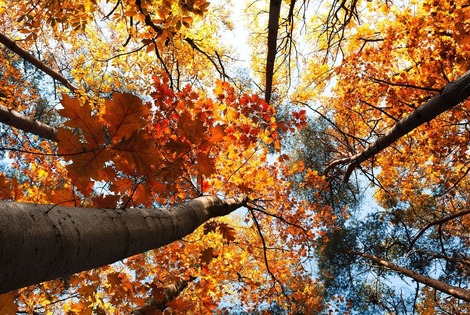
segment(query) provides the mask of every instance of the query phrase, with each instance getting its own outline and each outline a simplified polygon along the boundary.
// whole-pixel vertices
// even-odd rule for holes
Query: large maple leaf
[[[140,98],[128,93],[114,93],[111,99],[107,99],[105,102],[105,112],[102,118],[106,121],[110,137],[119,142],[124,137],[128,137],[133,134],[134,131],[141,129],[147,125],[146,117],[150,112],[148,107],[143,104]]]
[[[97,147],[103,144],[105,138],[103,126],[100,121],[99,117],[92,115],[92,109],[88,101],[83,103],[77,98],[72,98],[67,95],[63,95],[61,102],[63,109],[58,110],[62,117],[69,118],[63,125],[73,128],[81,130],[86,141],[93,146]]]

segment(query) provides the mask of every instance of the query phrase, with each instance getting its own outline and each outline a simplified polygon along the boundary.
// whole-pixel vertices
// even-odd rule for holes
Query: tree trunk
[[[360,252],[351,252],[351,254],[357,255],[370,260],[381,266],[385,267],[396,272],[409,277],[413,279],[418,282],[459,299],[470,302],[470,291],[459,287],[452,286],[444,282],[416,273],[412,270],[401,267],[379,257],[364,253]]]
[[[266,66],[266,79],[265,101],[269,104],[271,101],[272,87],[274,71],[275,60],[277,52],[277,40],[278,34],[281,5],[282,0],[270,0],[269,16],[268,25],[267,61]]]
[[[210,196],[202,196],[186,203],[167,208],[149,209],[109,209],[66,207],[50,205],[40,205],[12,202],[0,202],[0,294],[29,285],[34,284],[109,264],[133,255],[163,246],[177,240],[191,233],[199,226],[211,218],[228,214],[246,204],[247,199],[243,197],[223,200]]]

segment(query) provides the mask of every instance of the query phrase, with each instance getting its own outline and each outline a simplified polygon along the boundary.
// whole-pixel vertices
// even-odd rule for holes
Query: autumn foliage
[[[406,133],[399,133],[393,143],[356,164],[353,158],[378,143],[385,134],[469,70],[470,32],[470,6],[464,1],[336,1],[319,4],[292,1],[248,2],[241,13],[248,25],[232,21],[235,2],[195,0],[29,1],[0,1],[0,122],[0,199],[6,201],[107,209],[159,208],[207,195],[223,198],[246,196],[246,207],[229,215],[208,221],[190,235],[167,245],[110,265],[27,287],[0,295],[0,313],[89,314],[194,314],[258,312],[269,314],[324,314],[362,310],[400,313],[411,309],[421,314],[466,312],[469,308],[461,303],[468,289],[469,259],[468,164],[468,101],[464,101]],[[384,283],[391,279],[390,270],[402,277],[408,277],[406,269],[461,290],[463,295],[452,295],[439,284],[418,280],[415,296],[406,300]],[[228,43],[227,34],[242,27],[249,30],[250,61],[241,62],[236,50],[241,43]],[[38,121],[53,130],[53,138],[43,139],[27,121]],[[11,127],[8,116],[13,112],[26,119],[22,128]],[[375,276],[375,287],[367,283],[366,271]],[[279,4],[280,13],[271,9]]]

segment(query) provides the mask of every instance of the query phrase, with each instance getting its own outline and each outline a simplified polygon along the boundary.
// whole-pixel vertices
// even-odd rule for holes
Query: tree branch
[[[381,258],[366,253],[358,252],[351,251],[350,254],[357,255],[370,260],[381,266],[385,267],[391,270],[411,278],[416,281],[459,299],[470,303],[470,291],[462,288],[453,286],[446,283],[417,273],[407,268],[401,267]]]
[[[406,117],[398,121],[394,127],[367,147],[361,152],[352,156],[336,160],[329,164],[324,171],[326,175],[334,166],[349,164],[344,177],[344,181],[348,180],[353,170],[361,163],[371,158],[383,150],[402,137],[421,125],[433,119],[442,113],[457,105],[467,99],[470,95],[470,71],[458,79],[444,86],[440,93],[436,95],[419,107]]]
[[[41,138],[46,139],[57,142],[57,132],[54,128],[50,126],[34,120],[2,105],[0,105],[0,122],[24,131],[35,134]]]
[[[7,48],[21,57],[25,60],[29,62],[38,69],[42,70],[44,72],[54,79],[58,81],[62,84],[69,89],[74,92],[79,89],[73,85],[64,77],[59,73],[53,70],[47,66],[41,61],[32,55],[28,52],[17,45],[16,42],[10,39],[6,36],[0,33],[0,43],[4,44]]]
[[[54,205],[40,205],[14,202],[0,201],[0,267],[0,294],[29,285],[61,277],[85,270],[100,267],[149,250],[157,248],[178,240],[191,233],[199,226],[214,217],[226,215],[239,208],[246,205],[246,197],[232,198],[224,200],[211,196],[203,196],[184,203],[165,208],[143,209],[139,208],[121,209],[66,207]]]
[[[427,230],[433,226],[438,225],[440,225],[456,218],[470,214],[470,210],[466,210],[464,211],[458,212],[452,215],[443,218],[432,222],[428,224],[418,232],[414,238],[412,240],[407,250],[409,252],[410,252],[416,242],[425,232]]]

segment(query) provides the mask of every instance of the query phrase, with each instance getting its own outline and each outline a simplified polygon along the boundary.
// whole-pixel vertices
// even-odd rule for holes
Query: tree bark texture
[[[364,253],[360,252],[351,252],[352,254],[357,255],[372,261],[377,264],[384,267],[401,274],[409,277],[420,283],[452,296],[463,301],[470,302],[470,291],[462,288],[453,286],[446,283],[423,275],[406,268],[398,266],[390,262],[379,257]]]
[[[29,285],[34,284],[109,264],[133,255],[163,246],[177,240],[191,233],[199,226],[211,218],[228,214],[247,203],[245,197],[222,200],[216,197],[204,196],[190,201],[167,208],[147,209],[107,209],[68,207],[49,205],[40,205],[0,201],[0,294]]]
[[[421,125],[433,119],[442,113],[457,105],[470,97],[470,71],[456,80],[449,83],[436,95],[429,100],[424,104],[420,106],[409,115],[397,122],[395,126],[382,136],[381,136],[361,152],[355,155],[342,159],[330,163],[325,170],[326,173],[335,166],[340,165],[349,164],[343,180],[347,181],[353,170],[361,163],[374,156],[402,137]]]

